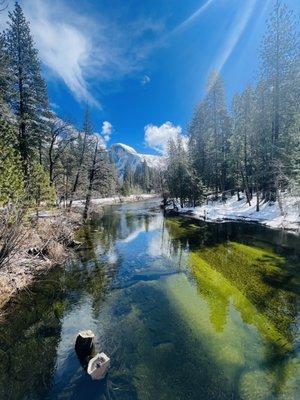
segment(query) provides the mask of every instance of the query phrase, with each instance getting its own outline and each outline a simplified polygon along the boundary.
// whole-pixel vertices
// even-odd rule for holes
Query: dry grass
[[[40,275],[46,273],[52,266],[63,264],[71,254],[70,248],[74,246],[74,231],[79,227],[81,218],[75,213],[64,214],[62,213],[56,213],[32,222],[28,221],[18,227],[22,233],[22,239],[15,243],[14,249],[6,259],[0,272],[0,308],[15,294],[27,287]]]

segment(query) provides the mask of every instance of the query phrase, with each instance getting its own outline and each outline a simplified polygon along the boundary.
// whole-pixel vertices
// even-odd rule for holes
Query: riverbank
[[[17,244],[9,257],[8,257],[0,271],[0,309],[15,295],[27,288],[37,279],[48,272],[53,267],[64,263],[71,255],[76,244],[74,239],[76,231],[81,224],[81,215],[75,212],[67,213],[61,210],[56,210],[52,211],[45,211],[41,216],[38,221],[31,222],[30,219],[24,222],[21,227]]]
[[[31,284],[49,271],[53,267],[64,264],[73,254],[75,249],[79,244],[75,240],[75,236],[76,230],[82,225],[82,208],[84,205],[84,201],[73,201],[73,207],[70,213],[66,212],[64,209],[40,210],[38,222],[31,223],[30,219],[23,224],[20,234],[20,239],[17,246],[0,271],[0,310],[14,296],[23,290],[27,289]],[[158,196],[151,194],[141,194],[143,195],[117,196],[108,198],[96,199],[92,201],[92,211],[99,212],[103,206],[149,200]]]
[[[250,207],[245,198],[242,198],[239,202],[237,199],[237,195],[230,197],[224,202],[220,200],[214,201],[208,200],[207,204],[193,208],[187,208],[179,209],[179,214],[183,216],[200,220],[204,220],[214,222],[239,221],[258,223],[267,226],[271,228],[288,230],[296,233],[300,233],[300,201],[299,197],[294,197],[286,195],[282,195],[282,213],[278,202],[260,202],[260,212],[256,212],[256,199],[253,199]]]

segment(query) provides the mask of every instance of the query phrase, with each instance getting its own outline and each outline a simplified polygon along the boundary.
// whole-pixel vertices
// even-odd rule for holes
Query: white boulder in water
[[[110,366],[110,359],[106,354],[102,352],[103,353],[99,353],[89,361],[87,369],[87,373],[90,375],[93,380],[99,380],[104,379],[107,373]]]

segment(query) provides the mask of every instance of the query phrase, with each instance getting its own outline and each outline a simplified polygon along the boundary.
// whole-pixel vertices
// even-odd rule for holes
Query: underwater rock
[[[91,330],[87,330],[79,332],[76,339],[75,348],[76,353],[79,361],[84,370],[88,373],[93,380],[100,380],[104,379],[107,374],[108,370],[110,366],[110,358],[104,353],[97,353],[94,342],[95,335]]]
[[[89,361],[87,368],[87,372],[91,377],[94,380],[100,380],[104,379],[107,374],[108,370],[110,366],[110,359],[106,354],[102,352],[103,353],[98,354]]]
[[[90,353],[92,348],[94,344],[94,340],[95,336],[93,332],[90,330],[86,330],[84,331],[80,331],[77,336],[75,345],[75,349],[77,354],[85,354]]]

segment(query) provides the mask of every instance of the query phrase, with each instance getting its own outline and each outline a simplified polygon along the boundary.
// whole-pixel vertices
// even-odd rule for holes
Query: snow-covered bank
[[[232,220],[235,221],[240,220],[251,222],[257,222],[270,227],[279,229],[279,228],[296,232],[300,232],[300,198],[284,195],[282,199],[283,211],[283,216],[278,203],[265,203],[261,202],[259,212],[256,211],[256,199],[253,199],[250,207],[245,198],[239,201],[238,201],[236,196],[230,197],[224,203],[220,200],[216,201],[209,200],[208,203],[199,207],[179,209],[179,213],[185,214],[192,218],[201,219],[205,219],[208,221],[224,222]]]
[[[110,205],[126,203],[142,201],[148,200],[153,198],[157,198],[159,196],[156,194],[142,194],[138,195],[122,196],[117,196],[106,198],[102,198],[94,199],[90,202],[94,205],[104,206],[105,205]],[[80,207],[84,206],[85,202],[85,200],[77,200],[73,202],[73,206]]]

